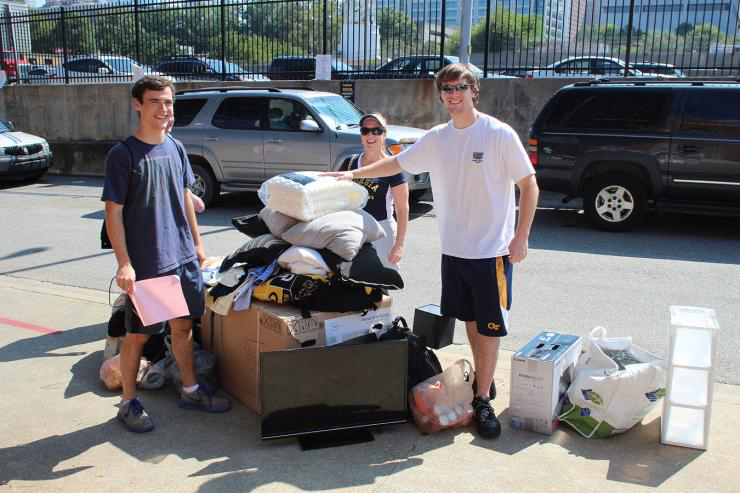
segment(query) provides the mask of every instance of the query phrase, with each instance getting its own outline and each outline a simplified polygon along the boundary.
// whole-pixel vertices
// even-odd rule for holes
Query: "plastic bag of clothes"
[[[104,361],[99,372],[99,376],[108,390],[116,390],[122,388],[122,376],[120,364],[120,353]],[[140,382],[143,376],[147,371],[150,365],[149,361],[145,358],[142,357],[140,361],[139,370],[137,374],[137,384]]]
[[[198,344],[193,341],[194,349],[194,364],[197,383],[213,394],[218,388],[217,358],[214,352],[206,350],[202,350]],[[165,339],[165,343],[168,349],[168,356],[172,356],[172,364],[169,365],[169,374],[166,376],[171,379],[177,393],[179,394],[182,388],[182,377],[178,366],[174,359],[174,354],[172,350],[171,336],[168,335]]]
[[[574,372],[574,378],[567,392],[568,401],[563,406],[559,419],[567,423],[587,438],[602,438],[625,431],[643,420],[665,394],[666,378],[665,362],[661,358],[634,345],[630,337],[606,338],[606,329],[597,326],[591,333],[585,343]]]
[[[430,378],[418,384],[411,390],[409,398],[409,407],[414,420],[419,428],[426,432],[430,433],[452,428],[467,426],[471,422],[473,415],[472,401],[474,397],[472,387],[472,366],[469,361],[464,359],[458,361],[440,374]]]

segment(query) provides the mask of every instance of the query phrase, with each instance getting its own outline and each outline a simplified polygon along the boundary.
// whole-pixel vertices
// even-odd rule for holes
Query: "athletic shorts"
[[[200,318],[205,311],[205,289],[200,267],[197,259],[180,266],[170,271],[159,274],[159,276],[174,275],[179,276],[183,292],[190,314],[189,316],[180,317],[178,318],[192,320]],[[141,321],[135,311],[132,301],[127,296],[125,307],[125,323],[126,331],[130,333],[147,334],[152,335],[161,333],[165,330],[166,322],[163,322],[148,326],[143,326]]]
[[[487,336],[499,337],[507,335],[508,323],[508,314],[511,304],[512,267],[508,256],[480,259],[466,259],[443,255],[441,265],[442,280],[441,313],[446,316],[450,316],[466,322],[476,321],[478,333]]]

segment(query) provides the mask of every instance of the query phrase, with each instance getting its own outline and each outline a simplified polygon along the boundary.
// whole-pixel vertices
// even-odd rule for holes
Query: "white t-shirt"
[[[443,254],[470,259],[498,257],[508,254],[508,246],[513,238],[515,222],[515,183],[535,172],[516,132],[508,125],[488,115],[481,114],[470,127],[462,129],[455,128],[452,121],[432,128],[413,145],[396,157],[404,170],[414,174],[429,172],[432,185]]]

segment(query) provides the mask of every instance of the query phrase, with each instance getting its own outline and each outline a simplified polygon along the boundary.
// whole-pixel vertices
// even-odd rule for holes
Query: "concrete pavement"
[[[114,420],[119,394],[105,390],[98,378],[109,308],[108,293],[4,276],[0,278],[0,388],[4,397],[0,417],[0,489],[28,488],[34,491],[229,491],[308,491],[327,490],[376,491],[560,491],[567,489],[594,491],[735,491],[740,475],[740,447],[735,432],[740,429],[740,388],[728,385],[716,384],[709,450],[704,451],[661,445],[659,410],[653,412],[643,423],[622,435],[604,440],[586,440],[563,424],[551,437],[507,427],[510,352],[502,352],[496,375],[499,396],[493,404],[505,428],[500,438],[491,441],[478,438],[471,428],[424,435],[412,423],[384,428],[375,432],[375,442],[307,452],[301,451],[294,438],[262,443],[259,438],[259,417],[237,402],[226,415],[210,415],[178,409],[172,388],[141,392],[140,396],[158,426],[152,433],[140,435],[127,432]],[[437,352],[444,364],[450,364],[461,355],[470,355],[468,346],[456,344]]]

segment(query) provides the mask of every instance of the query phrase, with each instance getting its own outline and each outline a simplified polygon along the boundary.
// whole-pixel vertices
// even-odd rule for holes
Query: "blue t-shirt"
[[[162,144],[154,145],[146,143],[130,135],[121,143],[112,148],[107,157],[104,186],[101,201],[112,201],[123,206],[123,219],[128,253],[138,280],[154,277],[197,258],[184,204],[184,190],[194,182],[193,173],[182,144],[168,136]]]
[[[368,192],[368,201],[363,210],[371,215],[378,221],[382,221],[393,217],[393,201],[390,189],[406,182],[406,177],[401,173],[387,177],[373,178],[357,178],[352,180],[364,187]],[[340,170],[360,169],[361,155],[354,155],[341,166]]]

